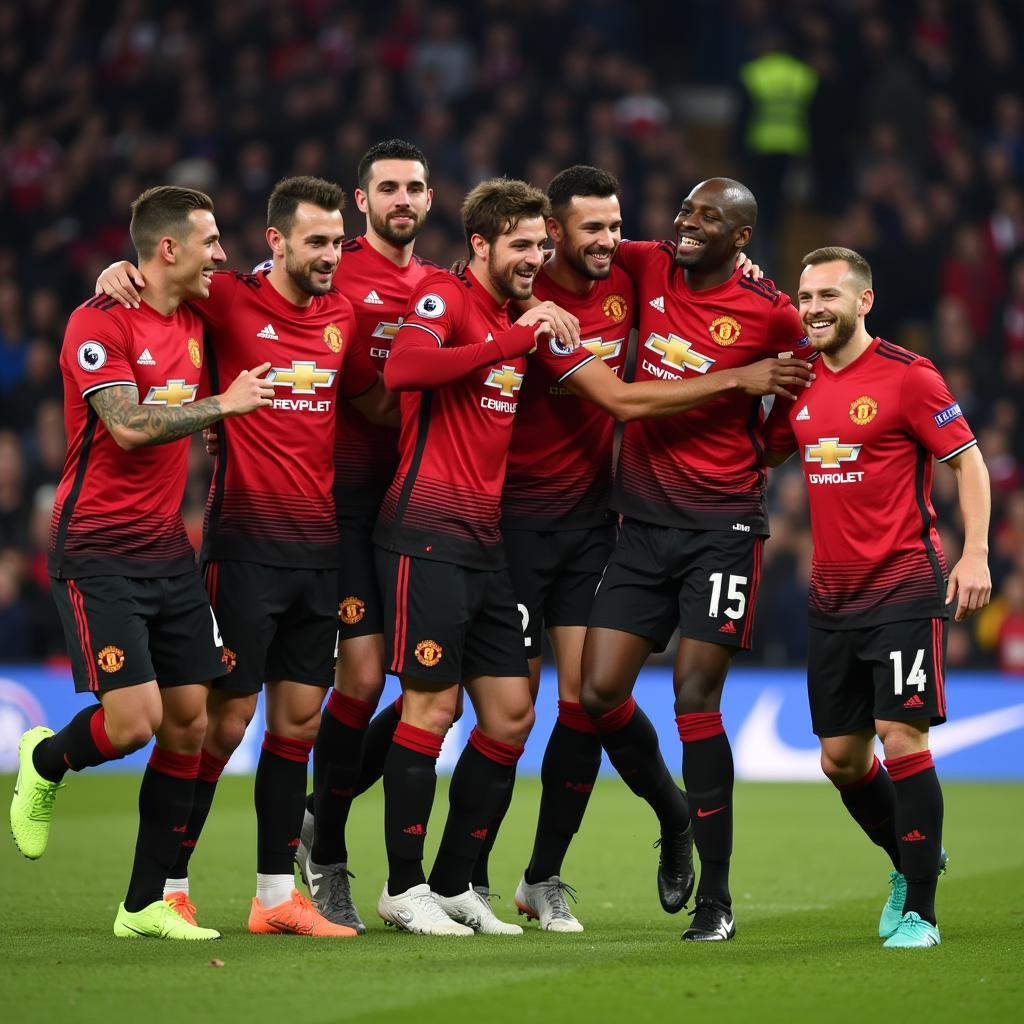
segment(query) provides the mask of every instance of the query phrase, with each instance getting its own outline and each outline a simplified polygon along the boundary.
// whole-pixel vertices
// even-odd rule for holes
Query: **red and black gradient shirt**
[[[666,417],[634,421],[625,425],[611,507],[625,516],[664,526],[698,530],[725,531],[737,530],[768,535],[760,399],[736,392],[724,395],[699,407]],[[688,288],[683,269],[674,262],[675,246],[672,242],[625,242],[620,243],[614,260],[628,271],[637,288],[638,344],[635,380],[686,379],[740,366],[789,350],[797,354],[805,343],[800,317],[788,298],[768,280],[750,281],[737,271],[724,284],[697,292]]]
[[[383,372],[392,342],[421,282],[440,267],[414,256],[405,267],[399,267],[375,250],[364,235],[343,243],[343,255],[334,279],[334,287],[351,302],[356,320],[356,343],[366,351],[377,369]],[[343,525],[373,523],[384,494],[393,479],[398,463],[398,430],[372,423],[346,403],[342,403],[338,411],[336,440],[334,450],[334,497],[339,523]]]
[[[334,289],[300,308],[282,296],[261,272],[253,274],[215,272],[209,298],[194,304],[207,327],[210,386],[215,393],[225,390],[240,372],[270,360],[267,377],[275,387],[274,406],[220,422],[219,447],[205,518],[203,560],[235,560],[291,568],[337,568],[339,537],[332,494],[334,442],[338,399],[356,397],[373,387],[378,375],[365,350],[355,343],[355,320],[350,302]]]
[[[499,526],[501,493],[515,412],[526,366],[525,352],[532,346],[536,327],[512,326],[506,304],[499,304],[468,270],[458,277],[441,270],[424,280],[412,307],[397,334],[384,376],[389,389],[401,391],[400,467],[382,503],[373,542],[389,550],[481,569],[503,568],[505,558]]]
[[[589,293],[582,297],[559,286],[542,268],[534,282],[534,296],[541,301],[552,301],[580,320],[581,347],[574,351],[564,348],[557,339],[542,343],[528,357],[527,377],[521,390],[502,497],[502,529],[561,530],[589,528],[608,522],[615,421],[608,413],[569,391],[564,382],[590,360],[600,358],[621,377],[636,306],[634,286],[628,274],[614,265],[608,279],[596,282]]]
[[[106,575],[152,578],[180,575],[195,569],[195,556],[184,527],[180,509],[187,478],[189,438],[127,451],[118,446],[89,402],[91,394],[119,384],[137,388],[141,405],[177,407],[194,401],[199,390],[203,353],[203,324],[187,305],[166,318],[144,302],[139,309],[127,309],[108,296],[95,296],[71,313],[59,358],[64,386],[64,413],[68,448],[54,506],[49,537],[48,573],[56,579]]]
[[[945,616],[946,565],[935,524],[936,518],[930,497],[934,458],[946,462],[977,442],[941,375],[930,361],[877,337],[856,360],[836,373],[817,357],[814,381],[796,402],[776,401],[764,427],[766,449],[778,454],[798,452],[808,489],[814,551],[809,600],[810,624],[831,629],[853,629],[887,622]]]

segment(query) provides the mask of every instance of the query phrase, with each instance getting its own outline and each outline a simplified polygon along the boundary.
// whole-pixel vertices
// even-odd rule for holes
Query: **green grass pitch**
[[[8,838],[0,854],[0,1004],[5,1022],[244,1022],[484,1021],[768,1021],[1020,1021],[1024,999],[1024,786],[947,784],[945,838],[952,863],[938,890],[942,947],[924,951],[883,951],[876,936],[877,917],[887,892],[885,858],[860,834],[828,785],[740,785],[736,794],[736,851],[732,865],[738,938],[726,944],[682,944],[678,939],[688,917],[664,915],[658,904],[654,882],[657,828],[649,811],[616,780],[601,779],[564,873],[579,892],[583,935],[550,936],[529,925],[523,938],[422,939],[385,929],[374,910],[385,873],[381,835],[382,796],[379,785],[355,805],[350,826],[350,863],[357,876],[353,892],[370,929],[364,938],[340,941],[248,936],[244,925],[254,886],[254,830],[250,778],[225,778],[193,866],[192,891],[202,922],[223,930],[223,942],[195,944],[116,940],[110,928],[126,883],[134,836],[135,776],[72,776],[60,796],[49,849],[39,862],[24,861]],[[512,895],[530,848],[539,794],[538,780],[522,778],[492,862],[492,887],[502,894],[498,913],[513,920]],[[446,803],[441,781],[430,837],[436,842]],[[14,783],[0,777],[6,795]]]

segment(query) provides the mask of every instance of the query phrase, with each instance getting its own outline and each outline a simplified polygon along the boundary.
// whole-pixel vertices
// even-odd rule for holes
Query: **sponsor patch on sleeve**
[[[573,347],[562,340],[561,336],[555,335],[550,338],[549,343],[550,351],[557,356],[565,356],[572,355],[575,350]]]
[[[97,371],[103,367],[107,360],[107,353],[105,348],[99,341],[89,340],[80,345],[77,355],[78,362],[82,369],[91,372]]]
[[[438,295],[433,292],[422,297],[418,302],[414,310],[419,316],[427,318],[439,318],[444,314],[446,307],[444,300]]]
[[[933,417],[936,426],[940,428],[944,427],[955,420],[962,417],[962,411],[959,404],[955,402],[944,409],[934,414]]]

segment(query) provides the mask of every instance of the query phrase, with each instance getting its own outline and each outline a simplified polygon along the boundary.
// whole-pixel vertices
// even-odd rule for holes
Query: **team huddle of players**
[[[969,427],[932,364],[865,331],[873,293],[868,265],[850,249],[820,249],[806,256],[797,310],[771,283],[736,265],[757,220],[754,195],[733,179],[708,179],[683,199],[672,242],[623,242],[616,179],[596,167],[568,167],[545,190],[499,178],[474,187],[462,206],[469,261],[459,274],[423,262],[412,251],[431,204],[427,162],[416,146],[394,139],[371,148],[359,164],[356,197],[366,234],[346,239],[341,188],[316,178],[285,178],[269,197],[267,238],[273,258],[251,274],[226,272],[210,198],[186,188],[152,188],[133,203],[132,234],[140,262],[113,265],[69,322],[61,358],[70,449],[54,509],[49,568],[79,690],[99,698],[57,733],[39,726],[24,735],[10,823],[24,855],[42,855],[62,777],[157,741],[140,787],[140,825],[130,886],[114,922],[115,935],[210,940],[220,933],[198,924],[187,876],[220,776],[266,692],[266,730],[254,785],[259,849],[249,931],[351,937],[366,930],[350,894],[345,828],[353,798],[383,777],[388,877],[376,909],[384,921],[419,935],[522,934],[492,911],[487,866],[533,721],[545,630],[558,668],[558,719],[546,747],[534,848],[514,896],[519,910],[549,932],[580,932],[560,870],[598,775],[602,752],[659,819],[657,887],[663,909],[679,913],[694,892],[693,844],[702,865],[687,941],[731,940],[732,758],[719,707],[732,655],[749,647],[767,523],[765,469],[798,451],[808,480],[815,548],[809,688],[823,766],[853,817],[894,863],[879,932],[890,946],[937,945],[934,886],[943,865],[941,792],[927,748],[928,726],[943,721],[946,607],[959,591],[958,618],[987,602],[988,478]],[[652,724],[630,695],[643,663],[680,629],[674,696],[686,793],[672,779]],[[453,772],[445,830],[429,876],[422,861],[442,742],[468,694],[478,721]],[[180,516],[190,434],[203,429],[215,459],[198,574]],[[929,496],[932,456],[954,466],[967,535],[963,560],[947,574]],[[378,712],[386,672],[399,676],[403,697]],[[636,331],[635,369],[624,379],[629,337]],[[887,751],[884,769],[871,752],[876,732]],[[625,423],[613,475],[614,422]],[[296,860],[310,897],[294,888]],[[766,422],[761,397],[775,396]]]

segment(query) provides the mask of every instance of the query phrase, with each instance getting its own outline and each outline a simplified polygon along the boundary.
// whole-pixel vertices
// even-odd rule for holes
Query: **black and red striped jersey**
[[[375,543],[390,550],[477,568],[501,568],[505,559],[499,527],[501,493],[515,412],[526,366],[525,352],[532,346],[536,327],[512,327],[506,303],[499,304],[469,270],[459,277],[440,270],[423,281],[412,308],[395,337],[384,380],[390,387],[399,362],[421,354],[424,368],[440,348],[452,350],[473,347],[482,354],[473,365],[441,385],[402,390],[398,471],[384,498],[374,536]]]
[[[665,417],[634,421],[625,425],[611,505],[622,514],[659,525],[702,530],[739,530],[768,534],[760,399],[736,392],[724,395],[699,407]],[[683,269],[674,262],[674,242],[621,242],[614,261],[626,269],[637,288],[638,344],[635,380],[684,379],[741,366],[786,351],[799,352],[806,343],[799,316],[788,297],[767,280],[751,281],[737,272],[721,285],[695,292],[687,285]]]
[[[816,378],[796,402],[776,402],[764,426],[765,446],[774,453],[798,452],[808,489],[814,551],[810,586],[809,621],[816,626],[853,629],[891,621],[944,616],[946,567],[930,496],[934,458],[944,462],[977,443],[942,376],[930,361],[877,337],[857,359],[836,373],[819,358],[814,361]]]
[[[588,294],[582,297],[559,286],[542,268],[534,282],[534,296],[541,301],[552,301],[580,319],[581,346],[576,352],[564,349],[557,340],[542,344],[528,358],[526,379],[520,393],[502,498],[502,528],[537,530],[582,529],[608,521],[615,421],[608,413],[574,394],[564,385],[570,375],[591,359],[601,358],[621,377],[636,308],[634,284],[627,273],[614,265],[608,279],[596,282]]]
[[[344,241],[342,258],[334,278],[334,287],[352,303],[356,324],[356,342],[365,350],[378,370],[382,372],[394,337],[411,305],[412,298],[423,279],[441,268],[414,255],[406,267],[400,267],[375,250],[364,236]],[[398,465],[398,430],[372,423],[345,402],[338,409],[337,430],[334,451],[334,498],[340,524],[363,523],[374,518]]]
[[[276,388],[272,407],[223,421],[219,428],[219,449],[206,511],[203,560],[237,560],[284,567],[329,568],[338,566],[338,530],[332,494],[334,444],[338,399],[358,396],[373,386],[379,376],[366,351],[355,342],[355,319],[350,302],[334,289],[301,308],[287,300],[269,283],[267,270],[252,274],[215,272],[209,298],[193,304],[207,326],[209,384],[215,393],[224,390],[241,371],[271,361],[266,377]]]
[[[193,402],[199,389],[203,356],[203,323],[187,305],[165,317],[144,302],[138,309],[126,309],[109,296],[96,296],[74,310],[67,324],[60,359],[64,388],[64,412],[68,448],[51,520],[47,569],[54,578],[106,575],[157,577],[183,574],[195,568],[195,556],[184,527],[180,510],[187,477],[189,438],[125,451],[116,443],[89,402],[89,397],[106,387],[124,385],[136,387],[141,405],[175,407]]]

